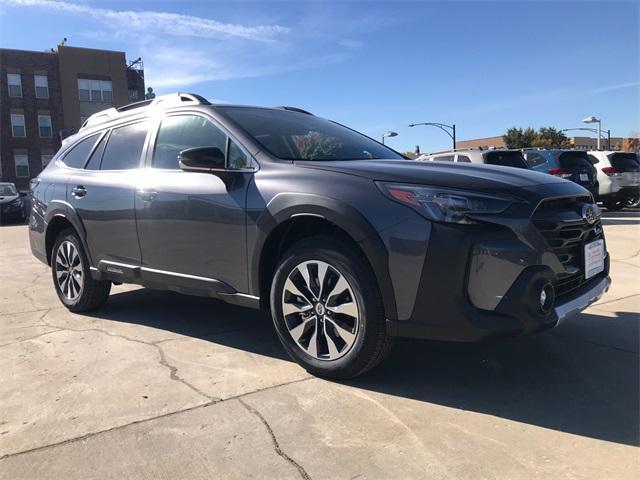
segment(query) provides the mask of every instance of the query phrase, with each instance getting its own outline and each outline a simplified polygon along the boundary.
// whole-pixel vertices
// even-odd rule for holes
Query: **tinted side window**
[[[444,162],[453,162],[454,158],[453,154],[449,156],[443,156],[433,157],[433,161]]]
[[[107,134],[102,137],[91,156],[88,163],[86,164],[85,169],[90,170],[100,170],[101,161],[104,151],[109,135]]]
[[[464,155],[458,155],[457,158],[457,162],[460,162],[471,163],[471,161],[469,157]]]
[[[593,155],[589,154],[588,153],[588,157],[593,166],[594,165],[599,163],[599,159]]]
[[[83,168],[88,156],[99,136],[98,134],[88,137],[81,141],[68,152],[63,158],[63,162],[68,166],[74,168]]]
[[[528,168],[528,167],[521,152],[497,151],[493,151],[485,154],[485,159],[486,163],[494,165],[514,167],[521,168]]]
[[[203,117],[194,115],[182,115],[178,116],[171,116],[163,119],[158,134],[153,155],[152,164],[153,168],[168,169],[179,169],[177,158],[179,152],[186,149],[200,147],[217,147],[224,153],[226,149],[226,135],[210,121]]]
[[[228,168],[236,169],[247,168],[249,164],[246,154],[230,139],[229,143],[227,165],[228,163]]]
[[[147,132],[148,124],[143,122],[113,129],[110,134],[102,159],[100,170],[112,170],[131,169],[138,168],[140,164],[140,160]]]
[[[546,162],[545,158],[540,154],[538,153],[527,153],[526,155],[526,159],[530,167],[533,168],[540,166],[545,164]]]

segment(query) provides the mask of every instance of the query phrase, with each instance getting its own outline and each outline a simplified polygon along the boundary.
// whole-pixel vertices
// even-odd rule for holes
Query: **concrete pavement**
[[[530,337],[468,345],[402,340],[383,366],[351,382],[331,382],[313,378],[286,357],[266,315],[212,300],[125,286],[115,287],[105,308],[90,315],[73,315],[61,306],[53,290],[49,269],[30,256],[26,226],[0,226],[0,479],[65,478],[125,479],[224,478],[449,478],[453,479],[584,478],[630,479],[638,477],[640,257],[640,214],[626,211],[606,215],[605,226],[612,263],[613,288],[597,305],[552,331]]]

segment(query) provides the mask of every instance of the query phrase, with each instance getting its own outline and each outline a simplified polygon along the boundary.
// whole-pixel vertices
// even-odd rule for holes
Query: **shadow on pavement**
[[[472,344],[460,344],[401,339],[388,360],[370,373],[345,383],[354,387],[480,413],[583,436],[630,445],[639,445],[639,314],[630,312],[618,312],[615,317],[584,314],[549,332],[521,338]],[[218,344],[280,359],[287,358],[274,332],[268,315],[210,299],[184,296],[172,293],[142,289],[112,295],[106,306],[94,315],[107,320],[143,325],[206,340]]]

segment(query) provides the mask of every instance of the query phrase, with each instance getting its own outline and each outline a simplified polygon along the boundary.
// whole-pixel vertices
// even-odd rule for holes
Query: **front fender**
[[[320,217],[335,225],[351,237],[361,248],[374,273],[380,289],[387,318],[395,318],[396,306],[389,271],[388,252],[380,237],[374,228],[359,211],[347,203],[331,198],[313,194],[289,193],[279,193],[273,197],[256,221],[256,236],[249,271],[251,290],[257,295],[260,291],[259,277],[260,263],[264,248],[270,236],[279,225],[296,216],[313,216]]]

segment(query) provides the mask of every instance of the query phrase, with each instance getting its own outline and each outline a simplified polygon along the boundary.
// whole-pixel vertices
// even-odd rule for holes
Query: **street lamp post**
[[[385,142],[385,138],[390,137],[394,137],[398,135],[398,133],[393,131],[386,131],[382,136],[382,143],[384,146]]]
[[[583,118],[583,123],[597,123],[597,150],[601,150],[601,119],[598,118],[594,116],[591,116],[584,119]]]
[[[598,129],[594,128],[571,128],[567,129],[563,129],[559,131],[561,132],[572,131],[588,131],[596,133],[598,133]],[[607,131],[606,129],[607,139],[607,149],[611,151],[611,138],[610,129],[608,129]],[[600,135],[601,139],[604,136],[601,132]]]
[[[453,150],[457,149],[456,148],[456,128],[455,124],[449,125],[443,124],[441,123],[429,122],[410,124],[409,127],[412,127],[420,125],[429,126],[433,126],[441,129],[451,137],[453,145]]]

